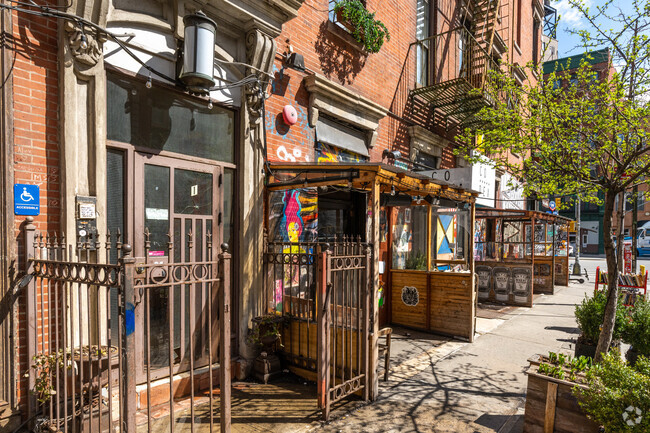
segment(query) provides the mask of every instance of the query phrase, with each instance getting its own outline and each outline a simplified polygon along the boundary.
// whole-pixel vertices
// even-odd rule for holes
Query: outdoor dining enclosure
[[[533,307],[533,293],[554,294],[555,284],[567,286],[569,277],[568,266],[568,218],[537,211],[494,209],[477,209],[475,225],[475,244],[474,255],[478,280],[478,300],[488,300],[506,304]]]
[[[472,243],[473,204],[471,199],[430,198],[409,203],[408,197],[402,205],[389,206],[400,203],[400,197],[388,197],[386,202],[388,217],[388,243],[390,247],[389,273],[390,285],[389,303],[391,323],[407,327],[466,339],[472,342],[474,333],[475,301]]]
[[[377,390],[378,340],[380,323],[379,312],[395,306],[393,323],[471,339],[474,332],[474,313],[475,299],[473,283],[471,221],[475,194],[390,165],[358,162],[336,164],[272,163],[268,168],[264,285],[263,313],[283,318],[281,355],[284,365],[298,375],[317,382],[319,405],[327,415],[329,404],[353,393],[373,400]],[[441,226],[424,234],[412,230],[414,221]],[[395,243],[393,267],[387,259],[386,243],[389,236]],[[388,219],[395,222],[394,234],[386,235]],[[387,211],[401,216],[401,221],[386,217]],[[424,268],[405,265],[424,261]],[[437,249],[432,246],[432,236],[439,240]]]

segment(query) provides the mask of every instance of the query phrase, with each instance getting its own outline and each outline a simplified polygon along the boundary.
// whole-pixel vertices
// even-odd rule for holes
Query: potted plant
[[[339,0],[333,8],[337,16],[337,20],[343,24],[350,32],[353,38],[358,42],[363,45],[366,50],[372,53],[377,53],[381,48],[385,40],[390,41],[390,35],[385,25],[380,21],[375,19],[375,14],[368,11],[360,0]]]
[[[253,326],[249,332],[247,340],[251,345],[265,348],[268,352],[272,352],[275,343],[280,340],[280,345],[282,345],[280,329],[284,319],[282,316],[275,314],[266,314],[252,319]]]
[[[578,389],[574,389],[574,394],[578,397],[581,407],[590,419],[603,426],[606,433],[620,432],[645,433],[650,431],[650,360],[640,355],[635,366],[631,366],[622,360],[620,354],[616,349],[604,356],[603,362],[595,366],[588,371],[586,377],[588,386]]]
[[[576,305],[575,312],[576,321],[581,332],[576,343],[575,352],[575,356],[585,356],[594,357],[604,317],[605,307],[607,299],[605,291],[598,291],[591,297],[585,297],[580,305]],[[627,322],[627,313],[626,308],[621,301],[617,305],[616,318],[613,337],[613,345],[620,340]]]
[[[630,322],[626,326],[622,340],[631,345],[629,350],[626,355],[628,362],[634,366],[639,355],[650,357],[650,301],[639,299],[631,310],[630,315]]]
[[[426,261],[426,255],[419,251],[417,253],[411,252],[407,259],[405,264],[405,268],[411,270],[427,270]]]
[[[281,365],[280,360],[274,353],[274,347],[277,341],[282,346],[280,330],[284,321],[283,316],[272,313],[256,317],[252,321],[253,325],[247,337],[247,342],[251,345],[263,348],[260,354],[255,360],[253,366],[253,375],[265,384],[271,379],[281,374]]]

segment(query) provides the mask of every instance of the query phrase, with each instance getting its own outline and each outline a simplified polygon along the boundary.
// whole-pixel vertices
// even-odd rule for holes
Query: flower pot
[[[344,18],[343,15],[342,9],[339,9],[336,13],[336,21],[349,31],[352,32],[354,28],[354,27],[351,23]]]

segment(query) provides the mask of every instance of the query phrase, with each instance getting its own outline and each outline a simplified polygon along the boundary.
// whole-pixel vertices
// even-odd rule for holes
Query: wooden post
[[[228,245],[224,243],[221,246],[222,252],[219,256],[221,280],[221,290],[219,306],[220,321],[219,332],[221,347],[219,352],[220,372],[220,432],[225,433],[230,433],[231,429],[231,351],[230,343],[231,327],[231,311],[230,300],[231,278],[230,274],[231,266],[231,256],[228,252]]]
[[[546,403],[545,410],[544,429],[544,433],[554,433],[554,426],[556,406],[558,384],[554,382],[549,381],[547,386]]]
[[[370,302],[370,322],[372,326],[371,332],[369,338],[370,343],[369,350],[369,373],[368,382],[370,386],[369,393],[369,400],[374,401],[378,395],[378,377],[377,373],[378,361],[378,333],[379,329],[378,306],[378,299],[379,277],[378,269],[379,247],[379,227],[380,223],[379,219],[380,201],[380,186],[376,178],[373,182],[371,194],[372,211],[372,247],[373,251],[372,264],[372,282]]]
[[[121,355],[124,368],[122,372],[123,388],[123,402],[120,403],[121,421],[126,433],[136,433],[136,409],[137,405],[136,384],[136,367],[135,314],[135,293],[134,289],[135,269],[135,258],[131,255],[132,249],[130,245],[126,244],[121,247],[124,255],[120,260],[122,268],[122,273],[123,277],[122,284],[123,300],[120,320],[124,322],[122,329],[123,334],[119,337],[123,339],[122,351]]]
[[[555,290],[555,283],[556,273],[555,266],[556,260],[555,262],[556,252],[555,240],[556,238],[556,225],[554,221],[553,225],[552,240],[552,258],[551,281],[551,293],[554,294]]]
[[[318,358],[317,369],[317,393],[318,407],[322,409],[324,419],[328,420],[330,407],[329,396],[330,374],[330,330],[329,332],[330,312],[328,294],[330,280],[328,262],[329,247],[326,243],[325,250],[319,254],[318,271],[317,298],[317,354]]]
[[[28,366],[31,367],[35,354],[36,356],[37,340],[36,327],[37,323],[36,306],[36,283],[35,278],[32,278],[25,288],[26,310],[25,312],[26,316],[27,350]],[[34,244],[36,233],[36,227],[33,223],[34,219],[32,216],[27,216],[24,228],[24,247],[25,259],[24,263],[26,276],[33,272],[33,264],[30,260],[41,257],[35,257],[35,251]],[[29,374],[28,379],[28,396],[27,400],[28,406],[28,419],[31,419],[35,414],[37,409],[36,394],[30,391],[34,389],[35,383],[35,374]]]
[[[531,283],[530,302],[529,307],[533,307],[534,291],[534,287],[535,275],[534,271],[535,253],[535,219],[533,216],[531,219]]]
[[[477,291],[475,267],[474,250],[475,209],[475,201],[472,201],[469,221],[469,226],[467,230],[469,237],[468,259],[470,275],[470,282],[472,309],[472,325],[469,338],[470,343],[474,341],[474,335],[476,328],[476,320],[477,304],[478,300]]]

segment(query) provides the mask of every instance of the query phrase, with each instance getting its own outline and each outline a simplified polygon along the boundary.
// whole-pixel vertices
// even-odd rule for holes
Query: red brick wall
[[[369,11],[376,12],[376,18],[385,23],[391,36],[378,53],[368,54],[362,51],[343,30],[328,25],[329,0],[310,0],[300,8],[298,17],[285,24],[282,33],[276,40],[278,52],[274,69],[275,78],[270,87],[270,97],[267,101],[266,121],[268,142],[268,159],[272,161],[314,161],[314,130],[308,123],[308,94],[302,81],[305,74],[287,68],[281,76],[282,56],[291,44],[294,51],[303,55],[308,73],[316,72],[379,104],[391,112],[380,123],[377,143],[370,152],[372,161],[380,161],[383,149],[399,150],[408,158],[410,149],[407,127],[412,124],[418,124],[452,140],[456,131],[444,122],[440,116],[433,117],[430,108],[408,98],[408,93],[415,85],[415,54],[412,49],[407,61],[410,45],[415,39],[416,0],[368,0],[365,5]],[[532,6],[530,1],[520,0],[522,9],[522,55],[517,53],[513,60],[525,65],[532,57]],[[449,20],[457,21],[458,5],[456,0],[439,0],[438,28],[442,30],[449,27]],[[502,23],[498,25],[511,53],[514,51],[509,24],[514,0],[503,0],[502,5]],[[292,104],[298,113],[298,123],[290,127],[284,124],[281,114],[282,106]],[[455,158],[451,149],[447,147],[442,158],[442,168],[455,167]]]
[[[403,115],[404,98],[402,94],[396,96],[396,90],[400,88],[401,71],[411,42],[415,41],[415,0],[367,0],[367,9],[376,13],[376,17],[386,25],[392,38],[384,44],[378,53],[367,54],[341,29],[331,29],[328,25],[328,12],[329,2],[325,0],[310,0],[301,7],[298,17],[284,25],[282,33],[276,40],[279,54],[286,52],[290,43],[296,53],[304,55],[306,69],[319,73],[336,83],[345,86],[398,115]],[[276,78],[271,86],[266,119],[268,143],[268,159],[272,161],[293,160],[299,161],[314,160],[314,129],[308,126],[308,94],[301,79],[306,75],[293,70],[285,70],[283,80],[278,75],[282,62],[278,55],[274,70]],[[372,161],[380,161],[383,149],[398,149],[407,157],[409,149],[405,123],[387,114],[379,123],[379,135],[375,146],[370,151]],[[298,123],[288,128],[282,121],[281,110],[285,104],[291,104],[298,110]],[[410,80],[409,85],[414,79],[414,75],[403,78]]]
[[[57,20],[14,12],[13,19],[13,39],[15,51],[15,63],[13,68],[14,126],[14,139],[15,161],[14,167],[15,183],[35,184],[40,186],[40,215],[33,218],[38,230],[44,232],[58,231],[60,227],[60,188],[58,134],[58,63]],[[27,357],[25,326],[25,294],[18,301],[18,321],[17,376],[20,381],[18,388],[19,401],[24,408],[27,391],[27,378],[25,374],[30,366]],[[21,230],[25,217],[16,216],[16,228],[22,268],[23,247],[24,241]],[[44,296],[44,309],[48,310],[48,298]],[[39,306],[41,301],[40,296],[36,301]]]

